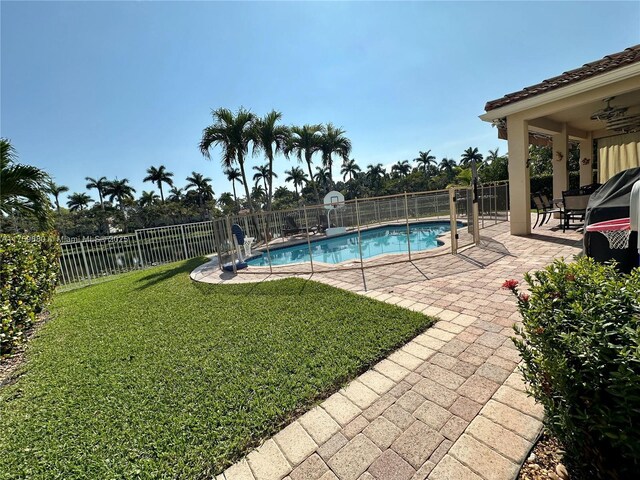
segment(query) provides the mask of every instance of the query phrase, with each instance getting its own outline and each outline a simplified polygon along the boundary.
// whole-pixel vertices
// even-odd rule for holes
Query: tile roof
[[[621,52],[608,55],[601,59],[584,65],[578,68],[565,72],[561,75],[545,80],[540,83],[524,88],[519,91],[507,94],[499,99],[488,101],[485,106],[485,111],[489,111],[553,90],[566,86],[570,84],[614,70],[630,64],[640,62],[640,45],[636,45],[626,49]]]

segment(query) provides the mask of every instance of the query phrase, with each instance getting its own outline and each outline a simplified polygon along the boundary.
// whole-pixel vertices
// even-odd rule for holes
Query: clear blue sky
[[[332,122],[345,129],[353,144],[353,156],[362,167],[378,161],[386,165],[417,156],[417,151],[429,149],[437,156],[458,159],[465,148],[476,145],[483,153],[496,146],[506,153],[506,143],[497,139],[495,129],[478,119],[487,101],[640,42],[640,2],[436,3],[366,3],[48,2],[1,2],[1,136],[10,138],[23,162],[40,166],[73,191],[84,191],[85,176],[129,179],[138,192],[155,188],[142,182],[147,167],[163,164],[174,173],[178,187],[193,169],[212,178],[216,195],[231,189],[221,170],[217,150],[207,162],[196,149],[203,128],[211,123],[210,110],[222,106],[234,109],[242,105],[261,115],[274,108],[283,112],[285,124]],[[290,163],[279,158],[276,169],[281,182]],[[251,159],[248,166],[264,162],[262,158]]]

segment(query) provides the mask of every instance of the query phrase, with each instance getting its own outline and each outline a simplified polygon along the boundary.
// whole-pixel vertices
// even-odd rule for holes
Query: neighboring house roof
[[[626,49],[621,52],[608,55],[601,59],[584,65],[579,68],[565,72],[561,75],[545,80],[540,83],[506,95],[498,99],[486,102],[485,111],[489,111],[553,90],[623,67],[627,65],[640,62],[640,44]]]

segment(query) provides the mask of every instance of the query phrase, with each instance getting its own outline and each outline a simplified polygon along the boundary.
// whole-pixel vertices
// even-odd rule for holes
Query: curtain
[[[640,132],[633,133],[598,139],[598,179],[599,183],[603,183],[613,176],[621,171],[631,168],[640,167]]]

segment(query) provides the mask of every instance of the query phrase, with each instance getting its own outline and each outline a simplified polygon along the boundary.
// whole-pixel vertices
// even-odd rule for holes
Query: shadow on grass
[[[200,258],[195,258],[185,262],[177,264],[175,267],[167,270],[156,271],[142,277],[136,281],[139,284],[135,290],[142,290],[153,286],[177,275],[186,273],[187,275],[196,268],[208,260],[203,257]]]

